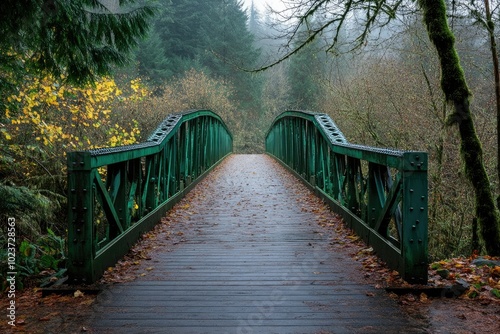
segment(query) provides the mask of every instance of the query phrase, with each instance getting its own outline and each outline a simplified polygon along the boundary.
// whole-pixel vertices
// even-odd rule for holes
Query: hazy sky
[[[254,1],[254,5],[256,6],[258,10],[262,12],[265,11],[266,5],[267,4],[268,4],[274,9],[279,9],[283,8],[283,4],[281,0],[253,0]],[[245,7],[247,7],[248,8],[251,4],[252,0],[248,0],[244,0]]]

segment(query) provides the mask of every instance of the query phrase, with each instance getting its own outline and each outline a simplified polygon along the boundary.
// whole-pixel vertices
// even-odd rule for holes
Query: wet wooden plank
[[[397,304],[382,291],[361,283],[356,278],[358,265],[348,257],[331,251],[329,238],[318,226],[314,213],[304,211],[301,199],[305,191],[280,167],[266,156],[254,155],[239,155],[231,157],[214,171],[210,178],[199,185],[203,192],[186,209],[193,232],[186,236],[186,241],[170,252],[157,252],[149,263],[154,269],[140,280],[110,287],[98,297],[93,322],[96,333],[342,333],[421,333],[426,332],[404,316]]]

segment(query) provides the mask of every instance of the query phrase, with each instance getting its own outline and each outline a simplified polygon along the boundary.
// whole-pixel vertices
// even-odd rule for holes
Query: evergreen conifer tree
[[[132,0],[5,0],[0,3],[0,74],[0,92],[15,85],[16,81],[28,73],[47,72],[57,76],[62,75],[71,83],[82,84],[94,81],[97,77],[109,74],[115,65],[122,65],[127,61],[129,52],[137,45],[138,38],[145,36],[148,30],[148,20],[154,15],[155,9],[150,5],[143,5],[144,1]]]
[[[213,77],[222,79],[232,84],[235,88],[235,99],[243,105],[254,105],[259,96],[261,86],[254,76],[239,70],[238,67],[252,68],[259,56],[258,50],[254,47],[253,36],[249,31],[247,25],[247,16],[238,0],[163,0],[161,4],[162,8],[168,5],[170,16],[159,15],[155,22],[154,28],[161,41],[164,58],[168,60],[167,71],[172,76],[179,76],[189,69],[203,70]]]

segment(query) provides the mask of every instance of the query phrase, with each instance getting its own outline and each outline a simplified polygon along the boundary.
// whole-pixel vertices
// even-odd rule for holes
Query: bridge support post
[[[71,283],[79,284],[93,281],[94,264],[93,235],[93,215],[94,205],[93,200],[95,191],[93,183],[92,170],[90,166],[91,155],[87,152],[70,152],[67,156],[68,178],[68,217],[69,221],[68,232],[68,272],[70,276]]]
[[[404,267],[403,271],[405,280],[423,284],[427,284],[428,274],[428,202],[427,157],[419,153],[404,153],[403,186],[403,197],[402,214],[404,223],[402,227],[401,247]]]

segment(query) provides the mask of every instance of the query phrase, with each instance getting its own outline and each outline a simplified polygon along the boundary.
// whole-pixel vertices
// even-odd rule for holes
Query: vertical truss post
[[[360,204],[358,200],[359,194],[360,189],[358,189],[359,179],[358,181],[359,176],[358,171],[360,167],[360,162],[358,159],[351,157],[347,157],[346,170],[346,179],[344,191],[345,191],[345,202],[349,210],[354,214],[359,216],[361,208]]]
[[[143,195],[145,198],[145,208],[146,206],[145,212],[148,213],[152,211],[156,207],[157,203],[157,161],[158,157],[155,153],[155,155],[150,155],[146,157],[146,177],[145,181],[146,185],[145,187],[145,191]]]
[[[427,267],[428,263],[428,205],[427,154],[420,152],[414,153],[404,153],[403,166],[403,192],[402,215],[403,218],[401,247],[404,266],[404,279],[425,284],[427,280],[428,271]]]
[[[91,155],[87,152],[70,152],[67,156],[68,178],[68,217],[69,221],[68,232],[68,269],[72,274],[72,280],[79,282],[92,282],[94,279],[94,268],[93,221],[94,200],[93,173],[91,166]]]
[[[130,190],[128,198],[128,202],[127,207],[129,214],[128,221],[126,227],[127,228],[136,221],[138,217],[142,216],[143,212],[142,211],[140,196],[138,195],[142,193],[142,184],[141,163],[141,159],[139,158],[130,161],[129,164]]]
[[[377,222],[378,217],[380,216],[386,200],[385,191],[384,171],[388,168],[375,163],[370,162],[369,166],[367,188],[367,214],[366,221],[370,227],[374,228]]]

